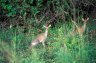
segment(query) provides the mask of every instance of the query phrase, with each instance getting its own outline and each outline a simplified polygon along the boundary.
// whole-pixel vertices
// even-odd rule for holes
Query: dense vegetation
[[[13,0],[15,1],[7,0],[0,0],[0,63],[95,63],[96,61],[96,39],[96,29],[95,25],[96,13],[96,1],[94,0],[53,0]],[[48,37],[45,42],[46,43],[46,47],[44,48],[41,43],[35,46],[34,48],[30,49],[29,48],[30,45],[33,39],[39,34],[45,31],[44,27],[42,26],[46,24],[51,24],[51,28],[49,28],[49,32]],[[77,22],[79,27],[79,25],[82,26],[82,18],[86,18],[89,17],[89,19],[87,23],[87,27],[86,30],[82,36],[81,36],[78,34],[71,34],[73,29],[74,29],[74,25],[72,22],[72,20]]]

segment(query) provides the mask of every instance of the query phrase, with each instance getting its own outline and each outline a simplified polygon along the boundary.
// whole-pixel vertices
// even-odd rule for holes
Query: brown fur
[[[48,30],[50,26],[51,25],[47,26],[43,26],[46,28],[45,32],[40,34],[34,39],[33,40],[31,43],[31,46],[30,47],[36,46],[37,44],[41,42],[45,48],[45,44],[44,43],[46,39],[48,34]]]
[[[86,24],[89,19],[89,18],[86,19],[82,18],[82,21],[85,23],[81,26],[78,26],[76,22],[72,21],[76,27],[75,28],[73,31],[74,33],[78,33],[79,35],[83,35],[83,33],[84,33],[86,28]]]

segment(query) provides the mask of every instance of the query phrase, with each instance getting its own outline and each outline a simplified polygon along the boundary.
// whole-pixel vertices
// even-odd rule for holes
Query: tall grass
[[[27,24],[28,25],[26,30],[28,31],[25,34],[24,32],[24,28],[19,26],[15,27],[9,27],[6,29],[1,29],[0,27],[0,63],[95,63],[96,61],[96,46],[94,45],[96,40],[95,39],[96,36],[91,38],[90,37],[86,32],[83,36],[79,36],[78,34],[71,34],[73,26],[75,26],[71,23],[70,22],[72,15],[74,20],[75,20],[76,16],[75,14],[77,13],[79,17],[78,16],[77,20],[81,19],[82,16],[80,16],[82,14],[86,12],[84,12],[79,8],[76,9],[74,4],[73,4],[71,0],[54,0],[50,1],[47,2],[50,2],[46,5],[48,5],[48,10],[49,14],[51,13],[49,11],[53,11],[57,16],[59,13],[63,14],[57,17],[56,18],[57,24],[55,23],[56,26],[54,28],[50,28],[48,37],[46,41],[46,48],[43,48],[42,44],[39,44],[35,47],[31,49],[29,49],[31,42],[40,32],[38,32],[38,30],[39,28],[44,31],[44,29],[39,27],[45,23],[44,20],[46,21],[48,20],[47,18],[54,18],[52,13],[52,17],[49,15],[49,16],[45,18],[45,13],[41,14],[39,18],[32,17],[31,19],[25,19],[25,15],[24,18],[25,23],[24,22],[25,28]],[[50,6],[51,3],[53,5],[53,9],[51,10],[50,9],[52,8],[49,8]],[[31,25],[35,26],[36,27],[31,27]],[[65,20],[67,20],[67,23],[65,23]],[[62,23],[57,23],[59,22],[64,22]],[[78,2],[80,1],[78,0],[78,1],[76,0]],[[36,21],[37,18],[37,23]],[[41,22],[38,21],[40,20]],[[89,4],[89,1],[88,2]],[[80,12],[80,15],[79,14]]]
[[[82,36],[76,35],[74,36],[69,33],[72,31],[72,27],[73,25],[69,23],[70,24],[63,24],[63,25],[59,27],[58,28],[59,24],[54,28],[50,28],[49,30],[49,34],[47,39],[46,42],[46,48],[44,48],[43,49],[42,44],[39,44],[35,47],[31,49],[33,50],[28,49],[29,46],[32,40],[38,33],[35,27],[35,30],[31,28],[29,32],[28,30],[28,34],[27,32],[26,34],[22,32],[22,28],[18,27],[14,29],[15,28],[9,28],[5,31],[0,31],[1,35],[0,33],[0,63],[9,63],[7,62],[12,63],[89,63],[91,62],[90,58],[91,58],[89,54],[92,53],[94,53],[93,56],[94,54],[95,56],[95,52],[92,52],[95,48],[94,49],[92,45],[91,47],[89,41],[87,37],[89,36],[86,34],[81,37]]]

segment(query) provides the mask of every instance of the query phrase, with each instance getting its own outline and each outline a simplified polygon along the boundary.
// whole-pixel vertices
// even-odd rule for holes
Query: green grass
[[[50,0],[48,4],[47,4],[49,9],[46,12],[49,12],[49,16],[45,17],[45,14],[48,14],[44,12],[46,11],[41,11],[41,13],[39,17],[37,17],[38,22],[36,22],[36,18],[35,16],[28,19],[26,15],[26,20],[24,15],[23,17],[24,21],[24,23],[25,27],[27,32],[25,34],[24,32],[24,28],[19,26],[15,27],[17,28],[11,27],[13,28],[7,27],[7,29],[0,29],[0,63],[96,63],[96,35],[92,36],[88,35],[87,32],[90,32],[93,27],[95,30],[95,23],[93,24],[93,23],[95,20],[88,22],[93,26],[89,25],[90,27],[90,28],[82,37],[77,35],[71,35],[73,25],[70,22],[71,19],[75,12],[78,14],[80,13],[80,15],[76,15],[78,22],[82,18],[84,14],[87,14],[77,7],[74,12],[74,6],[72,4],[71,0],[52,0],[52,1]],[[46,48],[43,48],[42,44],[39,44],[35,47],[31,49],[33,50],[28,49],[30,45],[32,40],[41,32],[38,32],[38,29],[45,30],[41,27],[52,18],[54,18],[54,14],[56,15],[60,14],[58,13],[62,14],[62,15],[57,16],[55,21],[57,21],[56,27],[52,28],[49,29],[49,33],[48,37],[46,41]],[[53,5],[53,9],[51,10],[50,6],[51,3]],[[17,20],[12,20],[13,23],[13,21],[15,22]],[[51,16],[51,11],[53,11],[52,14]],[[39,20],[41,21],[39,24]],[[30,27],[33,26],[35,27]],[[45,8],[47,8],[46,6]],[[60,23],[61,22],[63,23]],[[66,22],[68,23],[65,23]]]
[[[63,25],[59,27],[59,23],[55,28],[50,28],[49,30],[49,34],[47,39],[46,42],[46,48],[43,48],[42,44],[40,44],[33,48],[32,50],[28,49],[29,46],[33,38],[34,38],[40,33],[37,30],[37,28],[31,28],[27,30],[29,31],[25,34],[24,32],[23,34],[23,28],[21,27],[13,28],[9,28],[6,30],[1,30],[0,33],[0,63],[8,63],[6,62],[13,63],[91,63],[95,61],[95,55],[96,55],[94,50],[96,50],[96,48],[92,45],[88,39],[88,35],[86,34],[81,37],[82,36],[75,35],[77,36],[73,36],[69,33],[72,31],[72,24],[68,23],[70,24],[63,24]],[[91,59],[93,60],[90,60]]]

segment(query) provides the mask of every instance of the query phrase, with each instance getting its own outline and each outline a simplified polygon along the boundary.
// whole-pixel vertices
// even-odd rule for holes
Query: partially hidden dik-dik
[[[78,26],[76,22],[75,21],[71,21],[74,23],[75,27],[76,28],[72,31],[75,33],[78,33],[79,35],[83,35],[83,34],[85,31],[87,22],[89,19],[90,18],[83,19],[85,18],[82,18],[83,24],[82,26]]]

